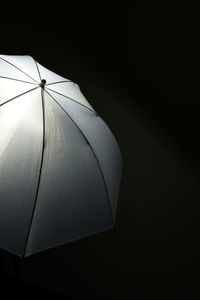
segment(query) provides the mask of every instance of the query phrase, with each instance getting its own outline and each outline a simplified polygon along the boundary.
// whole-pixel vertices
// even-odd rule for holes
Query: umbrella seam
[[[24,74],[30,78],[34,81],[37,82],[37,81],[25,72],[16,66],[5,59],[0,56],[0,60],[1,59],[7,63],[11,65]]]
[[[58,92],[53,90],[47,87],[47,89],[49,89],[49,90],[54,92],[71,100],[72,101],[73,101],[84,107],[96,115],[100,117],[97,112],[93,110],[81,103],[70,97]]]
[[[35,59],[33,59],[35,63],[38,73],[40,80],[41,82],[41,76],[37,62],[36,63]]]
[[[44,94],[43,96],[44,91],[45,90],[41,89],[42,106],[43,126],[43,132],[42,147],[41,160],[39,174],[37,186],[34,203],[29,227],[26,240],[24,249],[23,254],[24,258],[26,255],[27,246],[29,241],[29,240],[34,217],[39,191],[41,180],[42,169],[43,165],[44,157],[45,139],[45,116],[44,99]]]
[[[34,88],[25,92],[18,95],[0,104],[0,107],[8,103],[9,102],[14,100],[19,97],[24,95],[25,94],[30,92],[40,87],[38,87],[38,86]]]
[[[67,82],[73,83],[73,81],[69,80],[62,80],[64,81],[60,81],[47,84],[45,85],[47,86],[51,85],[56,84]]]
[[[92,113],[94,114],[102,120],[102,123],[103,121],[108,128],[109,128],[105,120],[94,110],[92,110],[88,107],[72,98],[69,97],[63,94],[53,90],[47,87],[46,87],[45,91],[46,90],[47,93],[47,90],[57,93],[59,95],[63,96],[68,99],[75,102],[76,103],[82,106],[88,110]],[[117,144],[117,140],[114,134],[112,133],[113,136]]]
[[[18,81],[31,84],[36,85],[38,84],[36,83],[30,82],[18,79],[8,77],[2,76],[0,76],[0,78],[12,80]]]
[[[112,208],[109,194],[107,185],[105,179],[100,163],[94,150],[89,141],[81,129],[76,123],[73,119],[67,112],[57,101],[48,91],[46,91],[55,102],[69,117],[75,125],[80,131],[82,135],[85,139],[87,143],[91,149],[94,156],[96,160],[99,167],[104,184],[106,191],[108,199],[108,201],[110,205],[110,210],[112,222],[114,223],[114,217],[112,212]]]

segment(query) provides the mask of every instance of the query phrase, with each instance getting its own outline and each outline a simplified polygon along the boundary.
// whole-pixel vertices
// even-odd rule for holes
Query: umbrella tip
[[[44,89],[46,82],[45,78],[44,80],[43,78],[40,83],[40,87],[42,87]]]

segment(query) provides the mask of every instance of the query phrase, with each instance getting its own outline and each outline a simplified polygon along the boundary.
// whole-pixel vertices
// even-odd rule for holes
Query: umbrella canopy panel
[[[108,197],[102,176],[99,167],[92,150],[76,125],[70,118],[52,99],[46,92],[44,96],[45,107],[46,133],[44,157],[39,191],[34,215],[26,251],[26,255],[30,254],[33,252],[74,240],[80,237],[112,227],[112,217],[110,209]]]
[[[52,97],[67,113],[74,121],[79,128],[81,128],[82,133],[88,141],[95,154],[97,160],[98,160],[101,171],[107,188],[112,210],[113,218],[115,218],[117,205],[117,201],[120,183],[122,167],[121,153],[120,153],[118,145],[115,138],[109,128],[106,124],[99,116],[92,111],[74,101],[51,90],[47,86],[46,90]]]
[[[43,130],[42,118],[41,93],[39,89],[36,89],[19,97],[16,101],[14,100],[0,107],[0,247],[6,250],[13,252],[14,254],[22,256],[24,252],[27,235],[28,226],[29,226],[34,205],[41,161]]]
[[[0,55],[0,247],[19,256],[25,256],[75,240],[112,227],[115,217],[122,167],[122,158],[116,141],[107,125],[97,114],[82,94],[78,85],[50,71],[38,63],[31,56],[12,56]]]

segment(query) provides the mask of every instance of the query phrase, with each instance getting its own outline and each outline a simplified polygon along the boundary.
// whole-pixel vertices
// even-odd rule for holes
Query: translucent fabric
[[[21,256],[23,255],[28,234],[34,205],[41,161],[43,128],[42,121],[42,110],[40,93],[40,89],[36,89],[0,107],[0,247],[17,255]]]
[[[38,63],[31,56],[14,56],[0,55],[0,247],[19,256],[25,256],[75,240],[92,234],[112,228],[115,216],[122,169],[122,158],[116,140],[107,125],[95,112],[81,92],[78,85],[50,71]]]
[[[113,135],[108,127],[104,121],[94,113],[86,108],[75,102],[71,100],[52,91],[48,91],[52,96],[64,109],[71,117],[81,130],[87,139],[93,150],[96,156],[103,174],[106,184],[108,191],[113,213],[113,217],[115,217],[118,195],[122,169],[122,160],[120,151],[117,143]]]
[[[67,81],[69,80],[65,78],[60,76],[57,74],[49,70],[43,66],[41,64],[37,63],[38,66],[41,79],[45,79],[47,83],[48,84],[57,82],[62,81]]]
[[[3,77],[5,78],[6,77],[14,79],[21,80],[27,82],[35,83],[35,81],[33,80],[25,74],[20,70],[13,65],[11,64],[6,60],[2,58],[2,55],[0,55],[0,77],[4,76]]]
[[[54,101],[46,92],[44,97],[45,107],[45,118],[46,122],[44,159],[43,163],[40,186],[34,215],[28,242],[25,255],[29,255],[33,253],[80,238],[87,235],[112,227],[112,217],[108,197],[100,169],[93,153],[91,149],[80,130],[67,114]]]
[[[58,93],[60,93],[68,97],[74,99],[72,100],[76,101],[92,110],[93,110],[92,106],[90,105],[80,90],[79,86],[76,84],[72,82],[59,82],[61,83],[47,85],[46,88],[47,88],[54,91]]]
[[[9,79],[1,78],[0,76],[0,105],[13,98],[30,90],[36,87],[36,85],[22,82],[20,81]]]
[[[12,64],[18,68],[26,74],[27,74],[28,79],[27,77],[28,80],[29,78],[35,82],[40,82],[40,79],[36,64],[36,63],[32,57],[27,55],[15,55],[11,56],[5,55],[0,55],[1,58]]]

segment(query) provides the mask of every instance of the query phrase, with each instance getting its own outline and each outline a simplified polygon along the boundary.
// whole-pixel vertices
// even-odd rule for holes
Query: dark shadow
[[[3,278],[5,279],[1,280],[0,286],[1,292],[1,296],[5,295],[6,299],[14,299],[12,300],[19,299],[39,300],[41,299],[46,300],[46,299],[67,300],[72,300],[74,299],[62,296],[61,296],[55,293],[49,292],[35,286],[23,283],[15,282],[17,281],[10,278]]]
[[[45,300],[45,299],[68,300],[72,300],[72,298],[65,297],[60,295],[56,293],[50,292],[43,289],[30,284],[22,282],[21,271],[21,266],[23,259],[4,251],[0,251],[0,288],[1,296],[3,296],[7,299],[31,299],[29,300],[36,299],[41,299]]]

